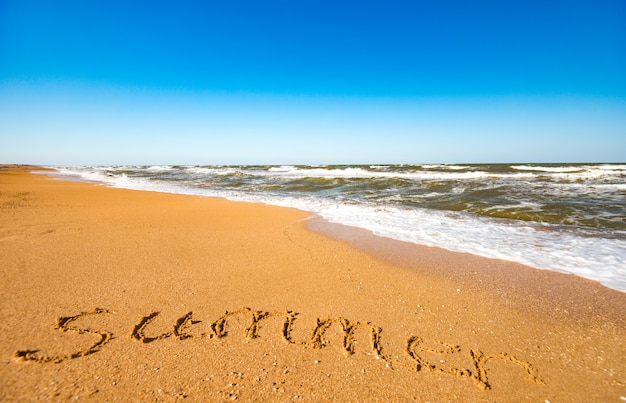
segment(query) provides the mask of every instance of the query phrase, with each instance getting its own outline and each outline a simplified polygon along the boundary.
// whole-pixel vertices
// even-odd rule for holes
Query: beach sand
[[[382,239],[362,231],[326,223],[295,210],[226,200],[107,188],[96,184],[63,181],[30,172],[34,167],[3,166],[0,170],[0,400],[69,399],[115,400],[274,401],[590,401],[626,401],[626,294],[574,276],[533,269],[516,264]]]

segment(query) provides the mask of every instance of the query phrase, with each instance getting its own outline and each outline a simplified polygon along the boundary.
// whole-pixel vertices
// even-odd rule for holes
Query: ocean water
[[[488,165],[363,165],[277,166],[90,166],[54,167],[62,174],[100,182],[113,187],[215,197],[292,207],[314,213],[330,221],[368,229],[379,235],[406,241],[489,257],[514,261],[534,267],[579,275],[618,290],[626,291],[626,164],[492,164]]]

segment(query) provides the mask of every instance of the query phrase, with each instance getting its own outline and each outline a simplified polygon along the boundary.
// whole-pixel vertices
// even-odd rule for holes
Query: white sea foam
[[[295,172],[299,171],[299,168],[296,167],[291,165],[283,165],[279,167],[272,167],[268,169],[268,171],[273,172]]]
[[[216,168],[197,167],[193,166],[187,166],[189,167],[184,167],[186,172],[187,172],[195,174],[210,174],[216,171]]]
[[[60,174],[77,174],[86,179],[103,183],[109,186],[116,187],[203,196],[222,197],[233,200],[255,202],[294,208],[315,213],[333,222],[365,228],[378,235],[406,241],[489,257],[513,261],[539,268],[574,274],[594,280],[614,289],[626,291],[626,241],[624,236],[610,238],[577,233],[574,229],[545,224],[493,219],[461,212],[399,207],[385,204],[371,205],[360,203],[345,203],[320,197],[300,197],[262,193],[241,192],[219,188],[202,188],[176,182],[155,181],[145,178],[131,178],[124,174],[131,167],[70,167],[58,169]],[[315,174],[335,177],[361,175],[388,174],[384,171],[371,172],[361,168],[301,168],[290,166],[283,166],[276,169],[254,171],[258,175],[290,175],[305,177]],[[216,175],[245,173],[245,168],[223,167],[186,167],[191,172]],[[481,171],[464,172],[433,172],[434,175],[451,174],[465,179],[467,174],[484,175],[489,173]],[[401,172],[392,173],[394,177],[401,175],[427,175],[432,172]],[[530,209],[542,207],[537,202],[521,200]],[[566,183],[570,187],[578,184]],[[581,184],[581,191],[587,192]]]
[[[290,166],[283,166],[279,167],[273,167],[264,172],[267,176],[302,178],[308,177],[319,178],[349,178],[353,179],[366,178],[399,178],[417,180],[456,180],[507,177],[511,175],[524,175],[522,174],[496,174],[483,171],[456,172],[436,171],[393,172],[379,171],[372,171],[362,168],[353,168],[355,167],[329,169],[323,168],[301,168]],[[263,173],[256,172],[257,176]]]
[[[425,169],[435,169],[454,170],[462,170],[471,168],[468,166],[455,165],[439,164],[438,164],[432,164],[428,165],[422,165],[421,167]]]
[[[567,167],[553,167],[543,166],[516,165],[510,167],[517,170],[530,171],[537,171],[544,172],[559,173],[578,172],[585,168],[577,166]]]
[[[172,166],[151,166],[147,168],[146,169],[146,170],[154,172],[161,172],[170,171],[174,169]]]
[[[544,166],[535,166],[517,165],[510,168],[524,172],[532,172],[537,175],[544,175],[559,181],[574,182],[585,180],[595,180],[595,179],[624,181],[626,174],[626,165],[589,165],[552,167]]]

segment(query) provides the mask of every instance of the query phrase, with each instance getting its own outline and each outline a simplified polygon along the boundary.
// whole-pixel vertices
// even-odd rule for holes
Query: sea
[[[520,263],[537,268],[573,274],[597,281],[608,287],[626,292],[626,164],[452,164],[384,165],[201,165],[131,166],[54,166],[58,174],[97,182],[112,187],[222,198],[295,208],[312,213],[332,222],[368,229],[380,236]]]

